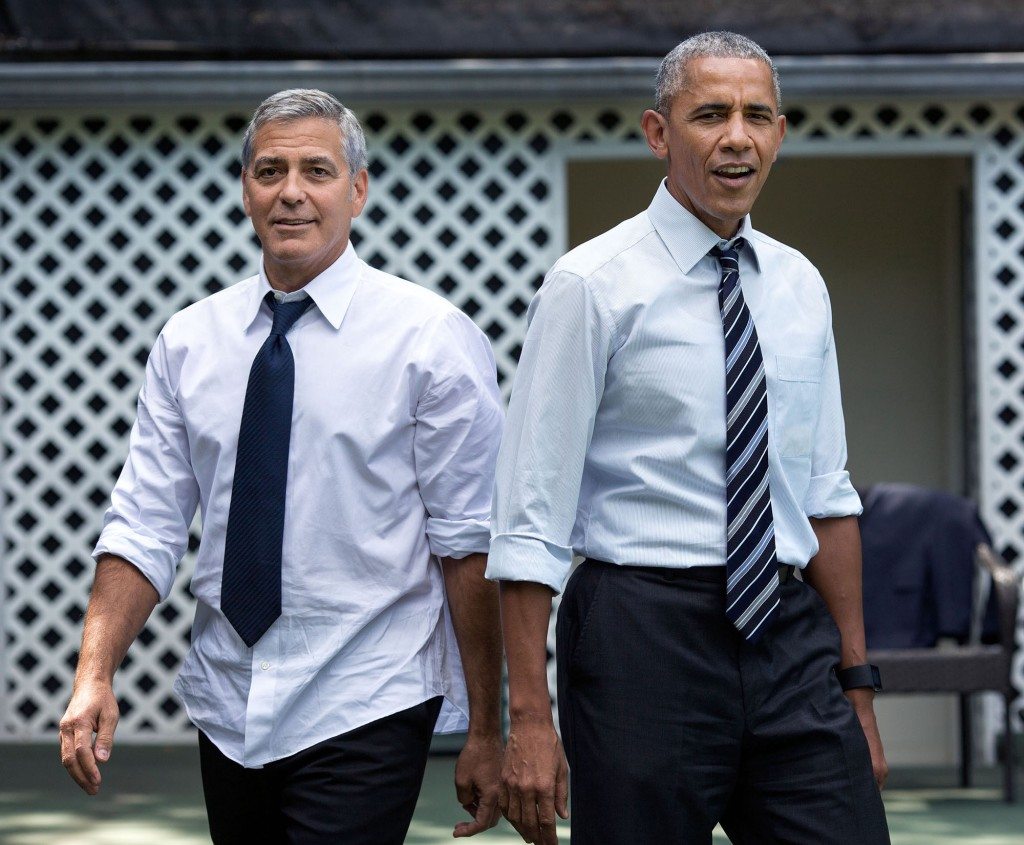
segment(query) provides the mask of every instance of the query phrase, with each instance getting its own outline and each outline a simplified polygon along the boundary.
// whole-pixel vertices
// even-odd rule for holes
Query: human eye
[[[264,166],[257,167],[254,174],[257,179],[262,180],[266,180],[271,179],[278,175],[280,171],[276,166],[268,165],[262,165]]]

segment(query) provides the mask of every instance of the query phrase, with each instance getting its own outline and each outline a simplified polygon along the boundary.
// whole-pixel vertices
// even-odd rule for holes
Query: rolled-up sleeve
[[[612,337],[612,321],[586,281],[573,274],[554,270],[530,305],[529,324],[511,398],[507,424],[498,459],[491,548],[486,575],[493,580],[533,581],[560,592],[570,571],[572,558],[571,536],[575,521],[585,460],[603,390]]]
[[[93,554],[94,559],[106,553],[116,555],[132,563],[152,584],[162,600],[167,598],[172,587],[175,571],[187,547],[189,526],[195,514],[199,495],[198,485],[191,465],[189,445],[185,425],[169,384],[165,340],[161,334],[150,355],[138,401],[137,417],[131,432],[127,459],[112,494],[111,505],[105,514],[103,528]]]
[[[804,502],[805,513],[810,517],[821,518],[859,515],[862,510],[861,502],[846,470],[847,451],[836,348],[830,320],[822,373],[819,414],[814,449],[812,455],[811,476]]]
[[[416,474],[421,496],[428,515],[426,530],[431,553],[441,557],[461,558],[473,553],[487,553],[489,545],[491,500],[495,461],[503,423],[502,401],[497,387],[495,362],[487,337],[462,312],[452,312],[443,318],[431,336],[435,351],[428,382],[417,404],[414,445]]]

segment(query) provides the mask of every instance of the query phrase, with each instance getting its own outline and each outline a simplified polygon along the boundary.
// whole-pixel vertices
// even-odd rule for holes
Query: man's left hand
[[[868,743],[874,777],[879,789],[883,789],[889,771],[873,708],[874,691],[869,689],[853,689],[846,692],[847,697],[853,706],[863,729]]]
[[[501,814],[498,804],[500,789],[500,777],[504,746],[499,734],[480,737],[470,735],[457,761],[455,773],[455,783],[458,802],[475,819],[470,822],[458,822],[452,832],[455,838],[472,836],[496,825]]]

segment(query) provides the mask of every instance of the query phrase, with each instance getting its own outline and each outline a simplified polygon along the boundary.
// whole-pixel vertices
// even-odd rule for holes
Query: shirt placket
[[[251,658],[251,682],[247,700],[244,730],[244,766],[258,766],[267,761],[275,758],[273,743],[278,684],[282,677],[284,652],[281,644],[280,625],[273,625],[253,647]]]

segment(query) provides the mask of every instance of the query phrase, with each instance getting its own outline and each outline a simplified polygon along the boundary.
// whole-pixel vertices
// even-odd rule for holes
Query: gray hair
[[[669,112],[673,98],[685,82],[688,63],[695,59],[706,57],[752,59],[763,62],[770,69],[777,109],[781,108],[781,89],[778,72],[771,58],[757,43],[746,37],[732,32],[714,31],[697,34],[683,41],[667,54],[661,63],[656,79],[655,94],[655,110],[665,115]]]
[[[277,93],[267,98],[257,107],[243,137],[242,150],[242,164],[246,170],[252,165],[254,137],[264,125],[274,122],[288,122],[311,118],[319,118],[336,124],[341,132],[343,149],[341,151],[352,177],[367,166],[367,154],[365,137],[361,126],[354,114],[332,95],[317,89],[288,89]]]

